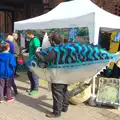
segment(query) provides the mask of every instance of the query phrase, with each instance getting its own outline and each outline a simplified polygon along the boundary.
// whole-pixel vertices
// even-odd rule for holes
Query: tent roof
[[[94,26],[98,25],[96,26],[102,27],[119,29],[120,28],[120,24],[117,23],[120,23],[120,17],[114,15],[106,11],[105,11],[98,7],[93,3],[89,0],[73,0],[75,1],[65,2],[64,2],[60,4],[55,8],[49,12],[43,15],[33,18],[17,22],[15,22],[15,27],[14,25],[15,30],[35,29],[42,29],[59,28],[67,28],[79,26],[80,27],[86,27],[90,25]]]

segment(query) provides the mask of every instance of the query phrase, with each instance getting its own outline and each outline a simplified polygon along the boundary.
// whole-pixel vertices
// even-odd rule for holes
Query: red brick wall
[[[120,0],[90,0],[93,2],[99,6],[99,7],[103,7],[103,9],[107,11],[116,15],[120,16]]]

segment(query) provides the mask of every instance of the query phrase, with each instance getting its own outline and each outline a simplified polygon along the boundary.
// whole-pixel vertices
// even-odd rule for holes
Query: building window
[[[115,8],[114,10],[115,12],[114,11],[115,15],[116,15],[120,16],[120,5],[118,4],[117,4],[113,7]]]

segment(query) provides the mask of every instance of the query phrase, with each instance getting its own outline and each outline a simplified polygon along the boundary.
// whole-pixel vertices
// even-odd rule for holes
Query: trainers
[[[30,93],[31,92],[30,88],[29,90],[26,90],[26,92]]]
[[[7,96],[4,96],[5,99],[7,99]]]
[[[14,101],[14,100],[13,96],[12,98],[8,98],[7,101],[10,102]]]
[[[16,96],[19,94],[18,91],[13,94]]]
[[[51,118],[55,118],[60,117],[60,115],[56,115],[56,114],[52,112],[53,113],[50,113],[46,114],[46,117]]]
[[[38,91],[36,90],[34,90],[29,93],[30,95],[34,95],[38,94]]]

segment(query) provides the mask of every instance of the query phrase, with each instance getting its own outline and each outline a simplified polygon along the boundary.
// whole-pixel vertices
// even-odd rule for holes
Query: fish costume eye
[[[37,67],[37,65],[35,61],[31,61],[31,66],[33,67]]]

